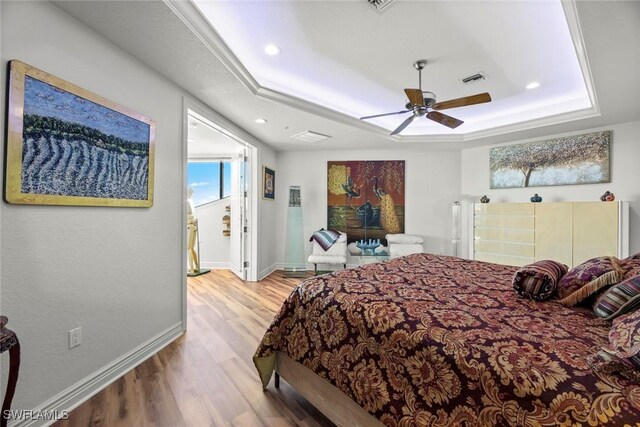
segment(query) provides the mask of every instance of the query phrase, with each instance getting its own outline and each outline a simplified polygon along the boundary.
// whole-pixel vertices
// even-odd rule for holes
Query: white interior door
[[[230,197],[231,213],[230,260],[231,270],[239,277],[243,280],[246,280],[245,254],[246,238],[246,179],[246,157],[244,149],[240,156],[232,160],[231,165],[231,193]]]

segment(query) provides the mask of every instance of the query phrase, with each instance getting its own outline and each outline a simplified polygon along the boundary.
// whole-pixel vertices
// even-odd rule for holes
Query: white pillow
[[[419,236],[415,235],[403,234],[388,234],[385,236],[389,244],[393,243],[400,244],[420,244],[424,242],[423,238]]]

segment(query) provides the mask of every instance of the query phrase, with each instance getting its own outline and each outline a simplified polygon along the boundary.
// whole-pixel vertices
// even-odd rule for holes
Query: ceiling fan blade
[[[471,105],[483,103],[490,102],[491,100],[489,93],[482,93],[471,96],[455,99],[436,103],[431,107],[435,110],[441,110]]]
[[[402,114],[413,110],[405,110],[401,111],[381,114],[376,115],[361,117],[360,120],[364,120],[373,118],[382,117],[384,116]]]
[[[419,116],[413,115],[408,118],[389,135],[395,135],[399,133],[403,130]]]
[[[421,90],[419,89],[404,89],[405,92],[411,104],[418,106],[424,106],[424,98]]]
[[[463,121],[457,119],[439,112],[431,111],[425,116],[429,119],[435,121],[452,129],[454,129],[464,123]]]

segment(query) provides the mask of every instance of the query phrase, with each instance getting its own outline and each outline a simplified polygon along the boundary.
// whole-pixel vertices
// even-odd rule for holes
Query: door
[[[244,148],[238,157],[234,158],[231,163],[231,193],[230,198],[231,212],[230,261],[231,269],[241,280],[246,280],[246,241],[247,219],[246,211],[247,207],[246,198],[246,190],[247,184],[246,173],[247,169],[246,164],[246,148]]]

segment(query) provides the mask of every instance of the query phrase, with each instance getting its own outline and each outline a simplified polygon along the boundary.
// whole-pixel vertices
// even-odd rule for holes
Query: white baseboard
[[[343,269],[342,264],[337,265],[327,264],[319,264],[320,270],[325,271],[337,271]],[[273,270],[271,272],[278,270],[284,270],[286,264],[282,263],[277,263],[272,266]],[[305,271],[314,271],[314,265],[306,262]],[[359,264],[353,264],[347,263],[347,268],[354,268],[359,266]]]
[[[84,402],[132,369],[159,351],[180,336],[183,332],[183,323],[179,322],[151,339],[102,368],[89,375],[37,407],[31,412],[44,413],[49,413],[65,411],[70,411]],[[47,426],[53,424],[55,420],[24,420],[9,423],[9,427],[32,427]]]
[[[258,276],[258,281],[261,280],[269,275],[278,269],[277,266],[279,265],[275,264],[272,264],[272,265],[261,271]]]
[[[231,264],[228,262],[201,262],[201,268],[212,269],[231,269]]]

